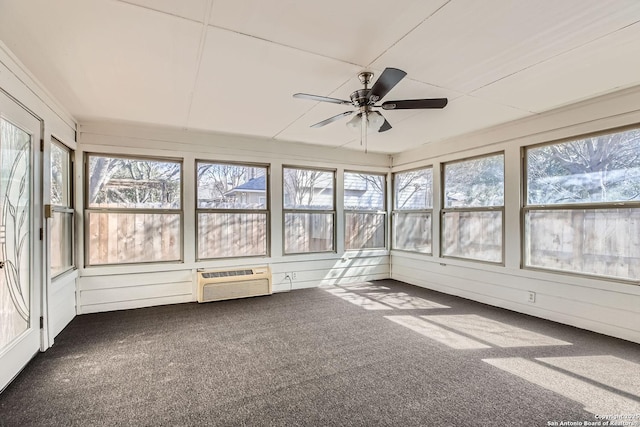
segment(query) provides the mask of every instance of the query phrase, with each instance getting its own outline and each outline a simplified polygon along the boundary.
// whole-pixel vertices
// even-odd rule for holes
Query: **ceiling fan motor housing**
[[[369,96],[370,90],[368,89],[361,89],[353,92],[350,96],[350,98],[354,106],[358,107],[362,107],[368,104],[369,102]]]

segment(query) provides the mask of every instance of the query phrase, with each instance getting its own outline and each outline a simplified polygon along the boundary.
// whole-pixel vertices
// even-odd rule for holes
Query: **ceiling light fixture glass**
[[[346,123],[346,126],[350,129],[354,131],[359,131],[361,126],[361,119],[362,113],[359,113]]]
[[[375,111],[369,111],[364,113],[367,121],[367,126],[368,130],[377,132],[384,123],[385,119],[379,112]],[[362,128],[362,121],[363,113],[359,113],[346,123],[347,127],[353,130],[358,131]]]
[[[373,131],[379,131],[379,130],[384,123],[385,121],[384,117],[378,112],[377,111],[373,111],[368,113],[368,128]]]

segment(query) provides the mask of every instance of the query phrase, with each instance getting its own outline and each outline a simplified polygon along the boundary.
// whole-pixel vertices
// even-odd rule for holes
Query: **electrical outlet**
[[[292,280],[297,280],[297,274],[296,272],[292,272],[291,275]]]
[[[531,291],[528,292],[527,301],[530,303],[535,303],[536,299],[536,293]]]

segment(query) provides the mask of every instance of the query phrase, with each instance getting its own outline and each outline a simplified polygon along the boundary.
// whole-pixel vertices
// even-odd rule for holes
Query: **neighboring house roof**
[[[243,184],[232,189],[228,191],[225,195],[232,194],[236,192],[266,192],[266,177],[265,175],[252,179]]]

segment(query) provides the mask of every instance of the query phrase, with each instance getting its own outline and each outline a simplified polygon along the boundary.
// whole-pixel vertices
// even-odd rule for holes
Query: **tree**
[[[68,154],[56,144],[51,144],[51,188],[50,199],[52,205],[61,205],[69,203],[65,199],[66,194],[64,194],[64,190],[65,186],[63,181],[67,173],[69,173],[68,168]]]
[[[285,203],[286,207],[294,209],[313,206],[316,208],[326,207],[332,210],[332,201],[325,200],[326,196],[333,197],[333,180],[330,172],[324,171],[304,169],[290,169],[288,168],[284,170],[284,189]]]
[[[528,203],[533,204],[584,203],[640,200],[640,130],[631,130],[557,144],[548,145],[528,150],[527,165]]]
[[[244,185],[254,181],[254,185],[248,190],[255,192],[260,192],[262,197],[266,197],[266,168],[227,164],[199,163],[197,169],[198,203],[198,208],[239,208],[246,207],[243,201],[238,196],[238,192],[231,191],[240,188]]]
[[[432,169],[419,169],[396,174],[394,179],[395,205],[395,209],[422,209],[431,207],[433,195],[432,190]]]
[[[465,161],[447,164],[445,168],[445,207],[453,207],[457,206],[472,207],[499,206],[504,204],[504,155],[494,155]]]
[[[384,205],[385,185],[386,183],[384,175],[362,173],[344,172],[344,210],[380,210],[384,209]]]
[[[90,206],[97,204],[105,206],[136,208],[177,208],[180,204],[180,192],[181,164],[177,162],[95,156],[89,156],[89,186],[88,193]]]

